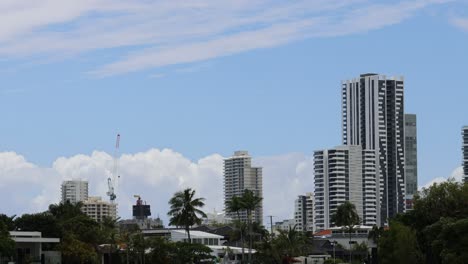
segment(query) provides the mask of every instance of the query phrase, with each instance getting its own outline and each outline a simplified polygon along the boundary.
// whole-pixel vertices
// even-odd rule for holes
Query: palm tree
[[[355,205],[348,201],[345,201],[344,203],[337,207],[337,211],[336,212],[332,217],[332,222],[334,222],[336,226],[340,226],[344,228],[349,234],[349,238],[350,242],[349,244],[350,248],[350,262],[352,262],[352,252],[351,241],[352,233],[354,230],[354,226],[359,224],[360,223],[360,219],[355,207]]]
[[[296,230],[297,225],[294,225],[294,227],[289,227],[288,231],[283,230],[279,230],[279,234],[276,240],[277,245],[280,250],[284,253],[291,257],[299,256],[303,254],[307,243],[307,238],[304,233]]]
[[[226,210],[227,212],[236,213],[237,215],[237,220],[239,227],[241,244],[242,252],[242,256],[241,260],[243,263],[245,254],[244,249],[244,240],[243,231],[244,229],[241,222],[240,217],[240,211],[242,211],[244,207],[242,198],[237,196],[233,196],[230,200],[226,201]]]
[[[190,231],[190,227],[196,224],[201,224],[201,217],[207,217],[205,213],[199,209],[204,206],[204,198],[194,198],[196,192],[190,188],[185,189],[185,190],[175,193],[173,197],[169,200],[170,209],[167,216],[170,216],[169,223],[171,225],[179,226],[183,226],[187,234],[188,238],[188,242],[191,243]]]
[[[260,205],[262,200],[262,197],[257,196],[252,190],[245,189],[243,194],[241,198],[243,207],[246,210],[248,218],[249,236],[249,263],[251,263],[252,259],[252,227],[252,212],[257,209]]]

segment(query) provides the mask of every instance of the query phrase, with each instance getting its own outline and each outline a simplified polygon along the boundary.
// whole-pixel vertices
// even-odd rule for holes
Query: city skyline
[[[296,1],[292,6],[273,1],[237,1],[225,6],[210,0],[163,5],[159,2],[138,1],[108,5],[107,0],[91,1],[76,1],[67,6],[56,0],[32,4],[20,1],[0,2],[0,13],[5,20],[0,32],[1,75],[0,100],[0,139],[0,199],[8,201],[0,206],[0,211],[11,215],[37,212],[60,200],[60,184],[64,179],[84,178],[89,180],[90,194],[105,197],[108,173],[112,168],[113,139],[118,132],[122,134],[121,180],[118,190],[119,214],[130,216],[133,195],[139,194],[151,203],[154,215],[166,216],[168,198],[186,186],[193,186],[200,196],[207,198],[206,211],[222,210],[222,187],[215,191],[211,185],[222,185],[222,161],[235,150],[246,149],[253,155],[253,165],[264,168],[264,215],[274,215],[276,220],[292,218],[294,200],[298,195],[313,191],[313,151],[338,145],[341,132],[340,82],[366,72],[377,72],[393,76],[405,76],[405,112],[418,114],[418,187],[455,175],[461,178],[460,128],[468,123],[468,117],[462,107],[468,97],[464,76],[468,57],[468,14],[464,13],[468,4],[462,1],[425,0],[403,1]],[[174,23],[164,22],[171,16]]]

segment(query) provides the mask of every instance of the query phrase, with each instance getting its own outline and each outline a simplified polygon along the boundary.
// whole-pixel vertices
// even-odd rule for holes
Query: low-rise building
[[[296,223],[295,219],[289,219],[278,222],[274,222],[276,223],[273,225],[273,232],[277,234],[278,234],[280,230],[284,231],[288,231],[290,229],[295,228],[293,227],[297,224]]]
[[[16,262],[14,263],[24,263],[41,264],[39,263],[52,264],[61,263],[61,256],[60,252],[56,251],[43,251],[43,244],[49,243],[53,244],[56,243],[60,243],[60,238],[48,238],[42,237],[42,232],[18,231],[11,231],[10,233],[11,239],[16,243],[15,250],[15,254],[14,258]]]

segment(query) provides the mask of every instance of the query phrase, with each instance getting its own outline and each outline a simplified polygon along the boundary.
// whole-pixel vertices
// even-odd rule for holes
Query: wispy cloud
[[[118,50],[118,55],[109,62],[90,71],[97,76],[108,76],[170,65],[197,62],[256,49],[273,47],[308,38],[337,36],[365,32],[401,22],[413,16],[420,10],[430,5],[448,2],[443,0],[418,0],[395,2],[391,1],[384,4],[363,0],[302,0],[290,1],[266,0],[229,0],[225,1],[211,0],[188,1],[178,0],[167,1],[77,0],[64,1],[56,0],[32,1],[20,0],[5,0],[0,3],[0,55],[13,59],[43,56],[52,57],[74,56],[92,51]]]
[[[466,32],[468,32],[468,18],[462,17],[452,17],[454,18],[450,19],[451,24],[462,30]]]

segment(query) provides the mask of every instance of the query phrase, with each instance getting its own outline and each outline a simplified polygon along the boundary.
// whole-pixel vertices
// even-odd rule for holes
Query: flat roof
[[[207,232],[192,230],[190,232],[190,236],[193,238],[216,238],[220,239],[224,238],[223,236],[212,234]],[[186,231],[184,230],[171,230],[171,232],[173,232],[186,235]]]
[[[58,238],[51,238],[33,237],[12,237],[12,241],[13,240],[18,243],[22,243],[20,242],[27,243],[60,243],[60,239]]]

